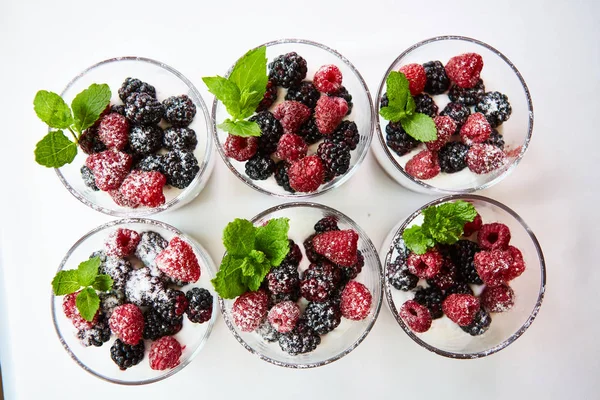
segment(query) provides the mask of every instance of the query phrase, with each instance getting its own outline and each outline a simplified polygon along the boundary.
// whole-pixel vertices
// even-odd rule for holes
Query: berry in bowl
[[[224,244],[227,250],[213,284],[221,299],[221,309],[228,327],[240,343],[249,351],[264,360],[276,365],[293,368],[307,368],[325,365],[343,357],[360,344],[370,331],[378,315],[382,298],[380,262],[374,246],[361,228],[346,216],[328,207],[313,203],[289,203],[266,210],[250,221],[237,219],[228,225],[224,232]]]
[[[209,336],[217,314],[215,295],[208,290],[215,268],[208,254],[197,242],[171,226],[150,219],[125,219],[107,223],[86,234],[69,250],[52,282],[53,292],[51,299],[54,326],[61,342],[72,358],[85,370],[102,379],[118,384],[135,385],[151,383],[167,378],[185,367],[201,350]]]
[[[215,97],[212,113],[217,148],[229,169],[244,182],[260,192],[286,198],[302,198],[325,192],[344,183],[358,169],[370,145],[374,122],[374,114],[368,89],[360,74],[350,62],[337,52],[323,45],[305,40],[285,39],[268,43],[251,50],[238,60],[225,77],[205,77],[204,82]]]
[[[126,57],[107,60],[90,67],[72,80],[61,95],[42,90],[35,95],[34,108],[38,117],[50,127],[49,133],[37,145],[35,151],[36,161],[43,166],[55,168],[60,179],[70,192],[83,203],[106,214],[118,216],[136,216],[149,215],[184,205],[198,195],[208,180],[214,163],[212,156],[212,129],[206,107],[196,88],[181,74],[165,64],[144,58]]]
[[[468,359],[487,356],[503,349],[520,337],[531,324],[539,311],[545,291],[545,262],[538,241],[523,220],[505,205],[481,196],[467,195],[455,195],[441,198],[423,206],[394,228],[387,237],[380,253],[384,263],[385,291],[389,307],[401,327],[417,343],[429,350],[446,357]]]
[[[521,75],[513,64],[501,53],[485,43],[469,38],[454,36],[442,36],[420,42],[403,52],[390,66],[381,83],[378,94],[379,117],[377,127],[378,138],[373,147],[377,160],[387,173],[400,184],[412,190],[427,193],[469,193],[492,186],[510,173],[524,155],[530,141],[533,127],[533,109],[529,91]]]

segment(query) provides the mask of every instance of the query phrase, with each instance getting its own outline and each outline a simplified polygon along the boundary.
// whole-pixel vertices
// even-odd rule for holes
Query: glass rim
[[[146,57],[130,56],[123,56],[103,60],[88,67],[71,79],[61,93],[61,98],[72,85],[90,71],[102,65],[123,61],[136,61],[150,64],[162,68],[171,73],[185,84],[197,99],[205,120],[204,123],[206,130],[206,148],[203,155],[203,159],[199,164],[200,169],[188,187],[182,190],[180,194],[169,201],[155,208],[142,208],[123,210],[113,210],[99,205],[89,200],[84,196],[69,183],[60,170],[60,168],[54,168],[56,173],[60,180],[70,193],[82,203],[98,212],[117,217],[142,217],[154,215],[170,209],[181,202],[183,198],[197,186],[206,173],[210,174],[213,164],[213,136],[212,131],[213,125],[210,121],[210,116],[206,105],[200,93],[190,80],[174,68],[166,64]]]
[[[525,140],[521,146],[521,150],[513,162],[507,167],[505,171],[493,179],[483,184],[464,189],[444,189],[429,184],[408,174],[404,169],[395,159],[386,143],[381,126],[379,114],[377,114],[377,119],[376,128],[378,139],[385,154],[394,167],[413,183],[428,191],[432,191],[442,194],[467,194],[488,188],[500,182],[512,172],[520,162],[527,150],[533,134],[534,116],[533,104],[530,92],[524,78],[514,64],[505,55],[495,48],[484,42],[470,37],[455,35],[444,35],[433,37],[419,42],[411,46],[402,52],[399,56],[395,58],[386,71],[379,86],[377,94],[376,106],[379,110],[379,103],[382,96],[387,77],[393,70],[394,66],[398,63],[408,54],[422,46],[438,41],[451,40],[464,41],[479,45],[487,49],[502,59],[512,70],[520,81],[526,97],[528,109],[528,130]]]
[[[490,204],[501,209],[506,212],[518,221],[528,234],[536,250],[540,266],[540,286],[537,300],[530,315],[522,326],[506,339],[499,344],[485,350],[473,353],[461,353],[442,350],[434,346],[429,344],[417,336],[405,323],[400,316],[398,311],[392,298],[391,289],[387,279],[384,280],[384,290],[388,306],[394,317],[400,326],[410,338],[422,347],[432,352],[445,357],[456,359],[474,359],[481,358],[496,353],[505,348],[517,340],[529,327],[533,322],[540,310],[545,295],[546,279],[546,269],[544,256],[540,244],[532,230],[518,214],[510,208],[502,203],[493,199],[484,196],[469,194],[456,194],[438,198],[420,207],[406,218],[393,235],[391,243],[385,257],[384,266],[384,276],[387,276],[387,267],[391,260],[394,248],[393,242],[407,226],[411,222],[422,213],[425,208],[456,200],[475,200]]]
[[[332,54],[338,58],[347,66],[351,69],[359,81],[368,98],[370,118],[370,126],[369,131],[366,135],[366,141],[364,151],[358,155],[358,159],[354,165],[330,187],[310,193],[274,193],[255,184],[253,180],[242,174],[233,166],[224,152],[223,147],[219,139],[216,118],[216,114],[219,101],[215,95],[211,114],[213,127],[212,131],[216,147],[225,164],[232,173],[239,179],[247,185],[261,193],[279,198],[295,200],[312,198],[318,196],[338,187],[347,182],[360,166],[369,151],[376,123],[375,124],[376,115],[374,110],[372,97],[369,89],[361,74],[349,60],[336,50],[317,42],[305,39],[291,38],[285,38],[267,42],[255,47],[249,50],[254,50],[263,46],[267,47],[280,44],[293,43],[302,44],[316,47],[326,51]],[[229,76],[240,56],[228,70],[224,77]]]

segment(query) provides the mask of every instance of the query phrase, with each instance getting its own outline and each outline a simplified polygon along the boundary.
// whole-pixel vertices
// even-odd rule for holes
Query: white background
[[[147,398],[258,399],[279,398],[300,399],[379,398],[592,399],[600,398],[600,327],[598,241],[598,177],[600,134],[598,122],[600,3],[593,1],[422,1],[401,4],[397,1],[332,2],[232,1],[47,1],[1,0],[0,5],[0,109],[2,128],[0,144],[2,259],[0,290],[0,356],[7,399],[76,399]],[[372,332],[354,352],[332,365],[307,371],[287,370],[261,361],[239,346],[220,318],[203,352],[184,370],[163,382],[144,387],[124,387],[108,384],[83,371],[67,355],[53,332],[49,303],[50,281],[65,252],[84,233],[109,219],[78,202],[66,191],[52,170],[35,165],[32,150],[46,129],[33,113],[32,100],[38,88],[60,92],[73,76],[97,61],[120,55],[140,55],[163,61],[190,77],[210,104],[212,100],[201,83],[202,76],[224,73],[234,60],[251,47],[283,36],[313,39],[335,48],[355,64],[374,94],[387,67],[401,51],[418,41],[440,34],[461,34],[483,40],[506,54],[521,71],[532,93],[535,113],[534,135],[529,151],[514,173],[495,187],[482,193],[506,203],[525,219],[537,234],[546,255],[548,271],[547,295],[537,319],[523,337],[500,353],[480,360],[458,361],[442,358],[419,347],[401,331],[385,306]],[[354,177],[346,185],[315,200],[344,211],[365,229],[377,247],[397,221],[433,197],[408,192],[387,177],[370,153]],[[218,263],[223,250],[220,240],[222,226],[235,217],[250,217],[280,201],[253,191],[235,178],[218,158],[213,177],[199,197],[185,208],[158,217],[199,239]]]

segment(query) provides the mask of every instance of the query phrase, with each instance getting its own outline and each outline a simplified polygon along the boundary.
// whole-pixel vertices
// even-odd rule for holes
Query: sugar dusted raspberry
[[[348,104],[344,98],[327,96],[323,96],[318,99],[315,109],[315,120],[318,130],[321,134],[328,135],[334,132],[348,111]]]
[[[269,298],[265,291],[260,290],[255,292],[247,292],[238,297],[233,304],[231,312],[234,323],[244,332],[250,332],[255,330],[261,323],[264,317],[267,315]]]
[[[482,226],[482,219],[481,217],[478,213],[472,222],[467,222],[463,227],[463,236],[467,237],[480,230]]]
[[[139,202],[135,201],[133,201],[125,197],[123,193],[122,194],[119,189],[118,189],[107,191],[113,200],[116,204],[122,207],[133,208],[135,208],[139,206]]]
[[[407,261],[408,271],[420,278],[426,279],[433,278],[440,270],[444,262],[442,255],[435,249],[430,249],[425,254],[419,255],[415,253],[412,253],[408,256]]]
[[[119,227],[118,229],[110,233],[105,243],[106,251],[106,255],[120,258],[124,258],[132,255],[135,251],[137,246],[140,241],[140,236],[136,231]]]
[[[338,231],[330,231],[319,234],[313,238],[313,245],[316,252],[324,256],[332,262],[342,266],[353,266],[357,261],[357,252],[358,234],[353,230],[342,230]]]
[[[508,250],[513,258],[513,262],[508,270],[505,275],[505,280],[510,281],[518,277],[524,272],[525,268],[525,263],[521,251],[517,248],[513,246],[508,246]]]
[[[424,90],[427,79],[424,67],[420,64],[409,64],[401,67],[398,71],[404,74],[409,82],[409,89],[412,96],[419,94]]]
[[[144,318],[140,309],[135,305],[129,303],[116,307],[113,311],[109,320],[109,325],[112,332],[126,344],[135,345],[143,338]]]
[[[234,159],[241,162],[246,161],[253,157],[256,153],[258,149],[258,145],[259,139],[256,137],[242,137],[229,134],[223,146],[224,152],[226,156]]]
[[[286,333],[292,331],[296,325],[300,317],[300,308],[294,301],[284,301],[275,305],[274,305],[268,313],[268,321],[274,329],[280,333]]]
[[[428,283],[432,284],[436,286],[442,290],[446,290],[455,285],[457,280],[457,269],[453,262],[452,262],[450,258],[444,258],[442,265],[438,273],[432,278],[428,279]]]
[[[285,134],[295,134],[301,125],[308,120],[311,114],[311,109],[302,103],[295,101],[284,101],[276,107],[273,113],[276,119],[278,119],[283,128]]]
[[[321,160],[318,156],[314,155],[305,157],[292,163],[288,170],[289,182],[291,188],[298,192],[315,192],[323,182],[325,171]]]
[[[432,151],[439,151],[450,139],[456,130],[456,124],[453,119],[448,116],[438,116],[433,119],[437,129],[437,138],[435,141],[427,142],[426,143],[427,148]]]
[[[155,171],[147,172],[136,170],[130,173],[125,179],[119,189],[121,195],[121,199],[127,204],[143,205],[149,207],[157,207],[165,203],[165,197],[163,193],[163,188],[166,183],[166,178],[162,173]]]
[[[472,323],[474,318],[480,307],[480,302],[478,298],[472,295],[466,294],[451,294],[446,298],[442,304],[443,311],[449,319],[461,326],[466,326]]]
[[[129,126],[129,122],[123,115],[116,113],[110,113],[101,120],[98,126],[98,135],[100,139],[109,149],[113,148],[117,150],[123,150],[126,146],[128,142]]]
[[[489,312],[493,312],[498,313],[508,311],[514,306],[514,291],[510,286],[503,284],[495,287],[486,287],[481,294],[480,298],[483,308]]]
[[[451,58],[445,66],[446,73],[450,80],[455,83],[458,87],[465,88],[471,88],[477,85],[480,78],[480,74],[483,67],[483,59],[478,53],[466,53]]]
[[[131,167],[132,159],[130,155],[122,152],[109,150],[98,153],[92,154],[86,159],[86,166],[94,172],[96,186],[103,191],[110,191],[118,188],[126,177]]]
[[[357,321],[365,319],[369,314],[372,302],[372,295],[364,284],[354,281],[350,281],[345,287],[342,293],[340,307],[342,316],[348,319]]]
[[[70,319],[73,324],[77,330],[81,330],[88,329],[92,328],[98,321],[99,316],[99,312],[97,312],[92,321],[87,321],[80,315],[79,311],[76,306],[76,297],[81,292],[76,292],[66,295],[63,299],[63,304],[62,302],[63,311],[68,319]]]
[[[277,147],[276,156],[281,159],[285,161],[292,162],[302,158],[306,156],[308,149],[308,147],[303,138],[295,134],[284,133],[279,140]]]
[[[316,88],[321,92],[326,93],[331,93],[335,92],[340,89],[342,82],[343,77],[341,72],[337,66],[333,65],[322,65],[316,72],[313,79],[313,83]]]
[[[172,278],[184,282],[195,282],[200,278],[201,272],[200,266],[197,258],[191,246],[186,242],[176,236],[169,243],[168,247],[158,254],[155,260],[156,265],[163,273]]]
[[[479,113],[475,113],[470,115],[464,125],[461,127],[460,132],[461,139],[465,144],[470,145],[477,143],[484,143],[490,136],[492,129],[489,123],[483,114]]]
[[[474,265],[478,275],[487,286],[497,286],[507,281],[507,274],[511,267],[514,260],[509,250],[493,250],[491,251],[481,251],[475,254],[474,259]]]
[[[411,158],[405,165],[405,171],[410,175],[416,178],[424,180],[433,178],[439,174],[441,170],[436,153],[429,150],[423,150]]]
[[[489,223],[481,226],[478,235],[479,246],[484,250],[507,250],[511,237],[510,229],[505,224],[499,223]]]
[[[495,146],[490,144],[475,144],[467,151],[466,159],[468,168],[473,172],[479,174],[485,174],[493,171],[499,168],[505,164],[507,160],[505,153],[502,150]]]
[[[428,309],[422,305],[413,300],[407,300],[401,307],[399,313],[400,316],[409,327],[409,328],[415,332],[420,333],[426,332],[431,326],[432,322],[432,318]]]
[[[150,349],[149,356],[150,367],[154,370],[164,370],[176,367],[180,362],[180,357],[185,346],[182,347],[178,341],[173,336],[165,336],[153,342]]]

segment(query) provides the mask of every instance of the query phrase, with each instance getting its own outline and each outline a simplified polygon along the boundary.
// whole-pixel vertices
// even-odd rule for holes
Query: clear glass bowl
[[[532,323],[539,311],[545,293],[546,275],[544,256],[535,235],[519,215],[503,204],[483,196],[471,195],[453,195],[443,197],[426,204],[411,214],[392,229],[385,240],[380,252],[381,259],[384,266],[384,287],[388,306],[400,326],[413,340],[426,349],[443,356],[460,359],[471,359],[480,358],[500,351],[518,339]],[[510,244],[521,250],[527,267],[522,275],[509,283],[515,294],[515,306],[505,313],[492,313],[492,322],[487,332],[480,336],[471,336],[463,331],[445,316],[433,321],[431,328],[426,333],[415,333],[405,323],[399,315],[399,310],[402,304],[413,297],[412,292],[406,292],[395,289],[387,280],[388,264],[396,258],[398,251],[394,245],[401,236],[404,230],[415,224],[423,223],[421,213],[425,208],[457,200],[464,200],[473,204],[482,218],[484,223],[501,222],[509,227],[512,235]]]
[[[400,54],[385,73],[378,90],[376,105],[377,113],[383,95],[386,91],[386,79],[391,71],[397,71],[401,66],[412,63],[422,64],[429,61],[438,60],[445,64],[451,57],[469,52],[476,52],[482,56],[484,65],[481,75],[487,92],[498,91],[507,95],[512,108],[510,119],[497,128],[504,138],[508,162],[502,167],[488,174],[480,175],[471,172],[468,168],[453,174],[441,173],[432,179],[420,180],[405,172],[404,166],[421,148],[412,151],[401,157],[387,147],[385,129],[389,122],[378,116],[377,137],[374,141],[373,150],[379,163],[392,178],[402,185],[414,191],[431,194],[441,193],[448,194],[457,194],[470,193],[490,187],[505,178],[518,164],[528,147],[533,129],[533,107],[529,90],[521,74],[509,59],[493,47],[475,39],[458,36],[439,36],[417,43]],[[447,93],[432,96],[441,111],[449,101]]]
[[[113,221],[97,227],[80,238],[67,253],[57,270],[76,269],[79,263],[88,259],[91,253],[102,248],[107,237],[111,232],[119,228],[127,228],[141,232],[151,230],[158,233],[168,240],[178,236],[191,245],[201,267],[201,276],[198,282],[184,286],[181,290],[186,291],[194,287],[200,287],[210,290],[214,297],[212,316],[210,320],[201,324],[192,323],[184,316],[183,329],[174,336],[185,348],[180,359],[180,364],[175,368],[163,371],[151,370],[148,359],[150,341],[146,340],[146,350],[144,358],[139,364],[122,372],[110,357],[110,348],[115,339],[115,335],[100,347],[84,347],[76,336],[77,331],[62,310],[63,296],[55,296],[51,294],[51,307],[54,326],[60,342],[74,361],[86,371],[104,380],[114,383],[126,385],[141,385],[156,382],[173,375],[187,366],[202,349],[210,334],[218,314],[217,298],[212,289],[210,281],[216,274],[214,263],[206,250],[193,239],[170,225],[155,220],[133,218]]]
[[[74,97],[93,83],[107,83],[112,91],[111,104],[122,104],[117,92],[126,77],[134,77],[153,85],[156,89],[157,98],[162,101],[168,97],[185,94],[193,101],[197,109],[195,117],[190,126],[196,133],[198,141],[194,154],[198,161],[200,170],[189,186],[183,190],[171,187],[163,189],[167,201],[162,205],[154,208],[143,207],[129,208],[118,206],[107,192],[90,190],[81,179],[80,169],[85,163],[86,155],[80,148],[73,162],[55,170],[58,176],[69,192],[86,205],[105,214],[122,217],[136,217],[153,215],[171,209],[175,209],[187,203],[196,197],[204,187],[210,177],[214,165],[212,129],[208,110],[199,92],[189,80],[170,66],[150,59],[138,57],[119,57],[100,62],[84,70],[69,83],[61,95],[69,105]]]
[[[371,142],[375,119],[371,96],[368,87],[360,74],[353,64],[338,52],[324,45],[311,41],[299,39],[281,39],[260,45],[266,47],[267,58],[269,63],[279,55],[295,51],[307,61],[308,70],[306,80],[311,80],[318,68],[327,64],[335,64],[343,74],[343,84],[352,96],[353,108],[351,113],[344,119],[355,121],[360,135],[360,140],[356,150],[351,152],[352,156],[349,169],[344,175],[336,177],[331,181],[321,185],[317,191],[310,193],[289,193],[277,184],[273,176],[265,180],[252,180],[245,174],[245,162],[239,162],[225,156],[223,146],[228,134],[215,126],[230,117],[223,104],[215,98],[212,110],[213,127],[217,149],[228,168],[241,180],[249,186],[262,193],[290,199],[296,199],[309,198],[326,192],[341,185],[349,179],[359,167],[367,153]],[[284,100],[287,89],[279,87],[276,104]],[[315,153],[319,144],[309,146],[309,153]],[[232,65],[226,76],[232,71]]]
[[[321,343],[313,352],[293,356],[282,351],[277,342],[268,343],[256,332],[242,332],[232,321],[231,311],[234,301],[230,299],[220,299],[221,310],[227,325],[237,340],[249,351],[263,360],[279,366],[302,369],[322,366],[338,360],[349,353],[361,343],[370,331],[379,313],[382,299],[382,277],[380,261],[375,247],[365,232],[350,218],[336,210],[317,203],[295,202],[279,205],[264,211],[251,219],[255,226],[259,226],[273,218],[286,217],[290,219],[289,238],[298,243],[303,252],[303,257],[300,267],[301,271],[306,269],[310,263],[306,257],[302,244],[307,237],[314,232],[314,224],[320,219],[326,216],[333,216],[337,217],[340,229],[354,229],[359,235],[358,248],[363,254],[365,261],[365,265],[361,272],[355,280],[365,285],[372,294],[372,304],[370,314],[366,319],[359,321],[351,321],[344,318],[336,329],[321,337]]]

